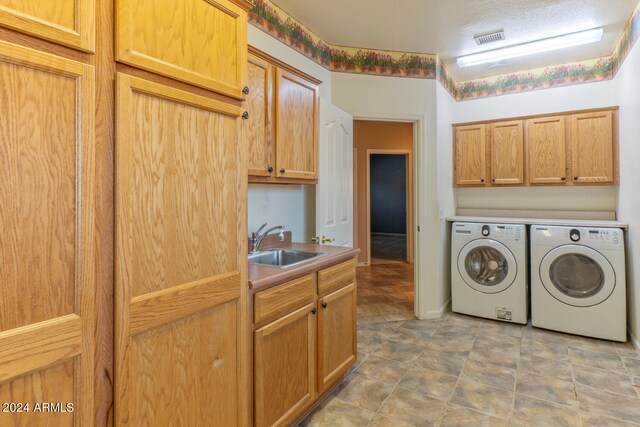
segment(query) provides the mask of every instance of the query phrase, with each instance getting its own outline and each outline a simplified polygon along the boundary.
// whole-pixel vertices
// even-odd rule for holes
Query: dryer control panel
[[[460,238],[466,240],[477,238],[483,238],[494,239],[500,241],[525,242],[526,229],[524,225],[514,224],[501,224],[465,223],[457,222],[452,224],[452,239]]]
[[[531,238],[533,244],[553,245],[572,244],[577,244],[584,245],[598,249],[623,249],[623,230],[616,228],[569,227],[557,226],[549,226],[531,225]]]

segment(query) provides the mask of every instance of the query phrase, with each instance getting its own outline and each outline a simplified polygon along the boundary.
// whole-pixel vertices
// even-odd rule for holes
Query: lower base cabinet
[[[313,273],[312,279],[296,279],[254,294],[254,307],[261,307],[255,314],[254,343],[254,423],[255,427],[278,426],[287,426],[298,420],[308,410],[330,389],[334,387],[356,360],[357,349],[356,334],[356,303],[355,260],[351,259]],[[337,268],[341,271],[340,277],[341,283],[335,284],[336,275],[322,274]],[[309,295],[303,288],[306,284],[312,284],[313,297],[309,303]],[[331,278],[331,286],[323,286],[324,277]],[[333,291],[323,295],[319,290],[326,289]],[[267,313],[264,317],[260,313]]]

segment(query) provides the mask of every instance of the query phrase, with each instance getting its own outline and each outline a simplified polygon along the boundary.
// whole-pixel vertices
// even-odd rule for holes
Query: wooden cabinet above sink
[[[315,184],[318,178],[318,118],[319,108],[318,85],[322,82],[250,46],[248,64],[248,81],[246,90],[244,135],[249,151],[249,163],[248,168],[249,182],[258,183],[292,183]]]

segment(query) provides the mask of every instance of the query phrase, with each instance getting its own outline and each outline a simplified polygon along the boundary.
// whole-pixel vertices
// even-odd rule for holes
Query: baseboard
[[[425,313],[423,317],[419,319],[425,320],[438,319],[442,318],[445,313],[445,312],[449,311],[450,307],[451,299],[449,299],[446,303],[437,310],[429,311]]]
[[[640,351],[640,340],[636,337],[633,334],[629,328],[628,332],[631,343],[636,347],[636,349]]]

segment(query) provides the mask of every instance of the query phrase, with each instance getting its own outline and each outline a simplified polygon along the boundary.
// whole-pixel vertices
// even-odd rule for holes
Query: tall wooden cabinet
[[[246,113],[245,132],[245,139],[249,148],[249,162],[248,173],[250,182],[283,183],[316,183],[318,176],[318,136],[319,104],[318,87],[319,81],[251,47],[249,51],[247,92],[245,106]]]
[[[99,262],[96,251],[96,186],[94,122],[95,92],[94,66],[0,40],[0,188],[0,387],[0,402],[19,405],[0,412],[0,426],[65,425],[93,425],[95,408],[96,300]],[[27,12],[47,14],[52,8],[44,2],[11,3]],[[60,402],[60,413],[34,412],[34,405],[40,402]],[[29,20],[23,30],[38,34],[47,25]],[[3,9],[0,22],[4,25],[13,18]],[[92,26],[82,27],[83,33],[91,32]],[[44,10],[36,10],[39,3]]]

